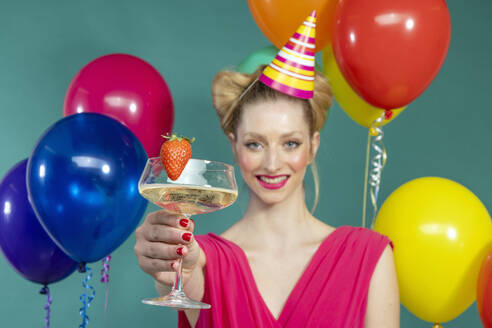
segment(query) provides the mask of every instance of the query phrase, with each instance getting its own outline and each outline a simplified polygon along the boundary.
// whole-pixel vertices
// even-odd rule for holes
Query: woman
[[[321,76],[316,75],[313,100],[304,100],[286,95],[256,81],[263,69],[259,69],[256,73],[249,75],[231,72],[220,72],[213,81],[213,100],[224,131],[229,139],[234,156],[250,192],[248,207],[243,217],[223,234],[192,237],[193,222],[161,211],[150,214],[137,232],[135,251],[142,269],[155,278],[158,292],[167,294],[175,276],[171,265],[179,256],[183,257],[183,276],[185,293],[212,305],[212,310],[186,310],[186,317],[180,313],[180,326],[219,327],[281,326],[360,327],[399,327],[399,296],[390,242],[387,238],[369,230],[345,226],[335,229],[312,216],[305,203],[303,180],[307,166],[313,163],[320,141],[320,134],[331,99],[329,86]],[[305,274],[310,274],[314,282],[303,286]],[[238,277],[228,267],[240,266]],[[260,309],[249,309],[250,303],[256,302]],[[224,298],[235,304],[224,306]],[[318,268],[313,272],[314,259]],[[297,308],[303,309],[301,314],[296,313]],[[306,309],[296,301],[308,305]],[[258,321],[252,324],[247,318]]]
[[[382,328],[399,326],[399,296],[390,240],[386,237],[367,229],[344,226],[335,229],[314,217],[306,206],[303,182],[307,166],[312,163],[315,183],[315,207],[318,199],[318,180],[314,161],[320,142],[320,131],[325,122],[327,111],[331,104],[331,91],[325,79],[314,71],[315,12],[313,11],[270,64],[250,75],[233,72],[221,72],[215,77],[212,87],[213,103],[221,122],[222,129],[229,139],[234,156],[250,192],[248,207],[242,218],[219,236],[212,234],[193,237],[194,222],[161,211],[150,214],[137,230],[135,251],[141,268],[155,279],[157,290],[163,295],[168,293],[174,277],[173,263],[182,256],[184,290],[188,296],[212,305],[212,310],[188,310],[179,313],[179,327],[353,327]]]

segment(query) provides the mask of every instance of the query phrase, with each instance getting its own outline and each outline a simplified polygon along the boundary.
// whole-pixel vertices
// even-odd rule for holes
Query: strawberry
[[[190,139],[183,137],[184,136],[178,137],[175,133],[171,136],[162,136],[167,139],[161,146],[160,155],[161,160],[169,178],[172,180],[177,180],[181,174],[192,155],[192,151],[191,144],[196,138]]]

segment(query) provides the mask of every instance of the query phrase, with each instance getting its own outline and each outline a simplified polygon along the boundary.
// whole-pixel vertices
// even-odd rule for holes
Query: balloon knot
[[[385,118],[386,120],[390,120],[392,118],[393,114],[394,113],[390,110],[386,110],[385,113]]]
[[[47,287],[48,288],[46,285],[40,290],[39,294],[40,293],[42,295],[46,295],[48,291]]]
[[[86,271],[86,264],[85,262],[81,262],[78,267],[78,272],[83,273],[87,272]]]

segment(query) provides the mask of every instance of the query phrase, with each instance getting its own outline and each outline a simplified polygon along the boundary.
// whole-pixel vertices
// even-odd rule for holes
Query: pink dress
[[[257,288],[245,254],[238,245],[212,233],[202,236],[195,236],[207,258],[204,295],[202,301],[212,305],[211,310],[201,310],[196,327],[235,328],[243,327],[286,328],[310,327],[351,328],[363,327],[367,304],[368,292],[371,277],[379,258],[388,244],[392,246],[391,241],[386,237],[368,229],[348,226],[341,226],[326,237],[314,254],[302,275],[288,297],[278,319],[274,317],[266,305]],[[184,312],[179,311],[178,327],[190,327]]]

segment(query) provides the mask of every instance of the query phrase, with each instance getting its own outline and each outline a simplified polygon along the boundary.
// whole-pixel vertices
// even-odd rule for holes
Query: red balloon
[[[174,114],[172,97],[167,84],[157,70],[148,63],[137,57],[125,54],[112,54],[97,58],[81,69],[73,79],[68,88],[65,99],[63,112],[65,116],[78,113],[89,112],[104,114],[117,120],[128,127],[135,135],[143,145],[149,157],[158,156],[163,139],[161,135],[171,132],[173,126]]]
[[[336,60],[345,78],[357,93],[370,104],[378,108],[393,109],[406,106],[423,92],[436,76],[446,56],[451,34],[451,25],[449,12],[445,0],[341,0],[337,8],[333,36],[333,48]]]
[[[492,328],[492,250],[485,259],[482,265],[479,275],[477,287],[477,303],[478,311],[480,315],[482,322],[485,328]]]

